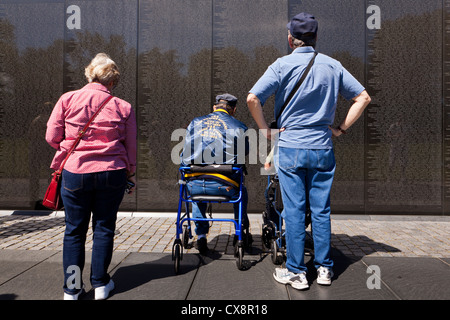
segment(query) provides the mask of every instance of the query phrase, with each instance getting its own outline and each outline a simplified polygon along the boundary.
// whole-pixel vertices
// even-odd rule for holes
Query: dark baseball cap
[[[237,102],[238,99],[234,96],[230,94],[226,93],[226,94],[217,95],[216,98],[216,103],[219,103],[220,100],[224,100],[227,101],[228,105],[232,106],[232,107],[236,106]]]
[[[294,38],[301,40],[306,39],[306,40],[315,38],[317,34],[318,27],[318,23],[314,16],[310,14],[302,12],[293,17],[291,21],[287,25],[287,27]]]

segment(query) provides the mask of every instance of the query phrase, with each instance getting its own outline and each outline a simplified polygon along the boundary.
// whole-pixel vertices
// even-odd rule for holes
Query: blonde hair
[[[99,82],[104,85],[108,85],[112,82],[115,86],[119,81],[120,73],[117,66],[113,60],[107,54],[103,53],[98,53],[88,66],[85,69],[85,75],[89,83],[92,82]]]

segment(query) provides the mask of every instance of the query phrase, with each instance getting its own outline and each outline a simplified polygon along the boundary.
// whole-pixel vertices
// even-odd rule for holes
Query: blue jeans
[[[64,291],[70,294],[76,294],[82,288],[74,284],[79,275],[78,284],[82,283],[81,276],[85,261],[85,248],[86,236],[92,211],[92,219],[93,239],[90,282],[93,288],[104,286],[111,280],[107,271],[112,258],[115,227],[118,209],[123,198],[126,185],[126,170],[107,171],[103,172],[82,174],[74,174],[64,170],[62,174],[61,194],[65,209],[65,231],[63,245]],[[79,274],[75,274],[74,265],[78,268]]]
[[[312,150],[280,147],[275,158],[282,194],[282,199],[284,208],[282,215],[285,221],[286,249],[287,256],[286,267],[289,271],[296,273],[307,271],[304,261],[305,226],[306,204],[308,197],[311,211],[313,242],[314,240],[314,264],[317,269],[321,266],[330,268],[334,265],[330,257],[331,244],[330,195],[336,165],[333,149],[317,150]]]
[[[187,182],[187,189],[190,195],[221,195],[230,197],[232,200],[236,200],[239,196],[239,189],[231,187],[230,186],[216,181],[203,179],[195,179]],[[242,229],[244,230],[249,227],[249,222],[247,214],[248,195],[246,187],[242,186],[242,221]],[[207,204],[203,203],[192,202],[192,218],[206,218],[205,212],[206,214]],[[195,231],[197,235],[207,234],[209,230],[209,221],[195,221],[196,228]],[[234,217],[238,222],[239,214],[239,203],[233,203],[234,213]]]

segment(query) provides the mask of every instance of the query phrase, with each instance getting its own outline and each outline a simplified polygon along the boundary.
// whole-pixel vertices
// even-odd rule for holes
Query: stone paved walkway
[[[450,258],[450,217],[437,217],[430,219],[405,219],[405,217],[396,217],[369,219],[365,217],[345,217],[337,216],[332,218],[332,246],[346,255],[361,256],[425,257]],[[143,214],[120,213],[117,223],[114,251],[122,252],[170,253],[175,236],[175,223],[176,219],[174,214]],[[60,213],[45,216],[0,214],[0,249],[41,250],[62,250],[64,227],[64,217]],[[213,222],[208,238],[208,248],[228,254],[233,254],[232,241],[235,227],[229,222]],[[253,247],[262,248],[261,235],[261,216],[256,214],[250,215],[251,232],[254,239]],[[92,232],[90,229],[86,247],[88,251],[92,245]],[[190,248],[187,252],[197,252],[195,248]]]

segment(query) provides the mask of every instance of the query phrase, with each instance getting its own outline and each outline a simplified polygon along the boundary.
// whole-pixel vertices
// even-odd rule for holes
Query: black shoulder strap
[[[305,79],[312,67],[314,63],[315,59],[318,54],[317,52],[314,52],[313,58],[310,61],[308,65],[300,79],[296,85],[291,92],[281,109],[278,115],[275,120],[279,120],[278,119],[281,115],[288,104]]]

